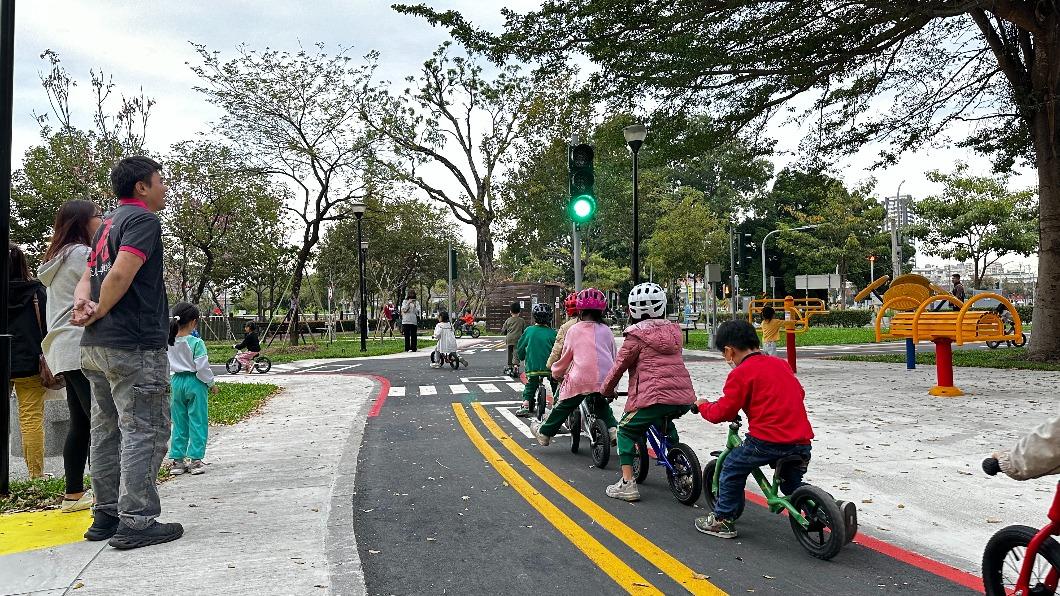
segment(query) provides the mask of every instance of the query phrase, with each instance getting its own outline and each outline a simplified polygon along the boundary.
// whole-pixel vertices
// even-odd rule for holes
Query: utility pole
[[[729,235],[730,261],[730,303],[732,315],[735,318],[737,312],[736,305],[736,264],[734,248],[734,229],[730,222]]]

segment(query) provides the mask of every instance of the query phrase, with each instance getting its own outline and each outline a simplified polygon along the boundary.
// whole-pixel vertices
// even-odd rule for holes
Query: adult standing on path
[[[10,277],[8,315],[9,319],[9,331],[12,336],[11,377],[18,407],[18,413],[24,456],[30,478],[41,478],[44,474],[44,400],[46,392],[40,376],[41,359],[41,341],[48,331],[45,317],[47,297],[45,289],[40,281],[31,278],[26,256],[17,245],[9,244],[9,265]]]
[[[420,307],[414,290],[409,290],[403,303],[400,310],[402,322],[402,329],[405,341],[405,352],[416,352],[418,348],[418,324],[420,313]]]
[[[96,499],[93,524],[85,534],[86,540],[110,540],[111,546],[124,549],[163,543],[179,538],[184,533],[181,524],[156,522],[161,510],[156,485],[157,474],[167,450],[170,433],[169,368],[166,354],[169,325],[168,301],[164,287],[161,224],[156,213],[164,208],[167,188],[160,178],[161,165],[145,156],[122,159],[111,171],[111,184],[120,206],[108,213],[93,240],[88,266],[75,292],[72,324],[85,326],[82,342],[82,366],[93,393],[91,452],[92,484]]]
[[[379,329],[381,339],[383,336],[384,332],[388,333],[389,337],[393,337],[395,307],[392,301],[388,301],[382,310],[381,319]]]
[[[966,297],[965,289],[961,280],[960,274],[953,274],[951,278],[953,296],[962,303],[965,301]],[[951,304],[951,309],[958,310],[961,308]]]
[[[55,375],[62,374],[66,384],[66,394],[70,420],[63,450],[66,493],[60,509],[64,512],[75,512],[90,508],[92,504],[92,493],[84,488],[84,474],[89,453],[91,421],[91,396],[90,385],[81,368],[80,345],[84,329],[70,324],[76,287],[85,270],[90,250],[89,246],[103,218],[100,208],[91,201],[73,200],[64,204],[56,215],[51,242],[45,253],[38,277],[47,288],[47,320],[49,332],[42,342],[42,349],[51,370]]]

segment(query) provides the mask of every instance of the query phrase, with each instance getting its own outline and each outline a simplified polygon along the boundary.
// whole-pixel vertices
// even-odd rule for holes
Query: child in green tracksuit
[[[535,409],[536,401],[535,397],[544,377],[548,377],[554,396],[558,383],[551,377],[546,362],[556,340],[557,332],[551,326],[553,315],[552,309],[548,304],[538,303],[533,308],[532,313],[534,324],[523,332],[517,344],[516,354],[519,361],[525,361],[527,381],[523,391],[523,406],[514,414],[521,417],[528,417]]]
[[[208,392],[216,392],[214,377],[209,365],[206,347],[201,339],[192,335],[197,326],[200,314],[196,306],[182,301],[173,307],[171,322],[168,355],[171,374],[171,411],[172,429],[169,456],[172,461],[171,474],[178,475],[187,472],[198,475],[206,471],[203,463],[208,433]]]

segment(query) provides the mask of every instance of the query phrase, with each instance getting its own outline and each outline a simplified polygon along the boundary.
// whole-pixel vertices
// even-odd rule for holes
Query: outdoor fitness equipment
[[[829,312],[824,301],[817,298],[795,298],[788,296],[783,299],[756,299],[751,301],[748,311],[748,322],[753,323],[755,314],[760,314],[765,307],[773,307],[777,313],[785,313],[784,325],[786,337],[785,351],[789,365],[793,372],[797,372],[797,360],[795,342],[795,334],[806,332],[810,327],[810,318],[815,315],[823,315]]]
[[[909,274],[896,277],[881,299],[883,303],[878,311],[875,323],[876,342],[888,339],[905,339],[907,346],[907,360],[916,356],[909,348],[920,341],[931,341],[936,347],[937,384],[928,393],[940,397],[957,397],[964,393],[953,385],[952,344],[961,345],[974,342],[1016,342],[1022,339],[1022,325],[1018,312],[1009,300],[996,293],[980,293],[963,302],[941,288],[932,284],[923,276]],[[972,310],[973,305],[983,300],[996,300],[1011,314],[1012,322],[1008,327],[994,310]],[[864,300],[870,293],[877,292],[889,280],[887,275],[872,282],[855,297],[855,301]],[[953,310],[946,311],[929,310],[937,302],[948,302]],[[889,311],[893,311],[886,333],[883,328],[883,319]]]

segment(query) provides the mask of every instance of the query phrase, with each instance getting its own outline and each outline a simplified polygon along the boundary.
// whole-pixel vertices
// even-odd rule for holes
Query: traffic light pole
[[[734,319],[737,313],[736,304],[736,269],[735,250],[733,245],[734,235],[734,230],[732,226],[730,226],[729,233],[730,255],[730,309]]]
[[[574,274],[575,292],[580,292],[582,288],[581,248],[580,243],[580,237],[577,223],[572,222],[572,229],[573,247],[572,251],[573,255]]]
[[[8,247],[10,234],[10,210],[13,77],[15,14],[15,0],[1,0],[0,5],[0,78],[2,82],[0,94],[0,246]],[[0,495],[9,496],[10,456],[10,379],[12,336],[8,333],[9,273],[9,258],[1,258],[0,263],[0,385],[3,389],[0,401]]]

